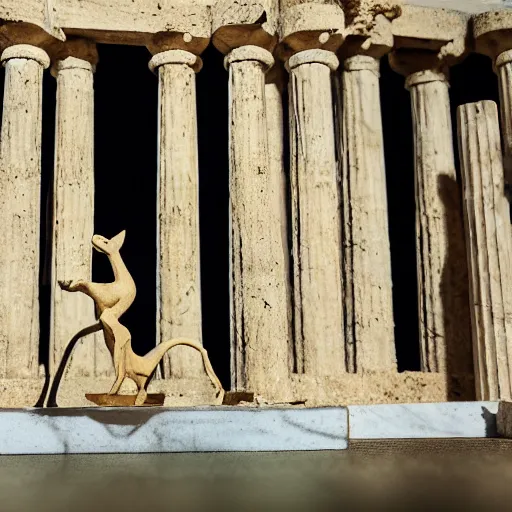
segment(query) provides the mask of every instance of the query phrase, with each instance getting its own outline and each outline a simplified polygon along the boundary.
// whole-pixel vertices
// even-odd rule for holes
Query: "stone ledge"
[[[512,402],[506,401],[500,402],[496,418],[497,424],[497,428],[498,434],[502,437],[508,438],[512,438]]]
[[[218,452],[294,451],[343,450],[347,448],[348,421],[346,408],[293,409],[261,408],[242,408],[210,407],[190,409],[147,408],[91,408],[0,410],[0,455],[27,454],[118,453]]]
[[[262,406],[258,407],[237,407],[157,408],[88,408],[0,409],[0,454],[143,453],[199,452],[257,452],[345,450],[351,440],[416,439],[477,439],[497,437],[499,433],[505,437],[512,437],[512,403],[501,403],[497,421],[498,402],[463,402],[455,403],[403,404],[367,406],[304,408]]]
[[[367,372],[360,374],[347,374],[334,377],[313,377],[306,375],[294,375],[292,379],[292,395],[296,401],[305,401],[306,406],[359,405],[370,405],[386,403],[393,404],[451,402],[471,401],[475,399],[474,386],[474,378],[470,375],[456,375],[449,378],[445,375],[440,373],[414,372]]]
[[[496,414],[498,410],[498,402],[480,402],[408,404],[398,404],[366,406],[349,406],[349,439],[416,439],[439,438],[484,438],[497,436],[496,419]]]

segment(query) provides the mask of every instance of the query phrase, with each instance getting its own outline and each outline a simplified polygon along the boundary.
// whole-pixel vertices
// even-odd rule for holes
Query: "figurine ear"
[[[126,234],[126,233],[125,229],[111,239],[110,242],[114,244],[117,248],[119,250],[122,246],[124,242]]]

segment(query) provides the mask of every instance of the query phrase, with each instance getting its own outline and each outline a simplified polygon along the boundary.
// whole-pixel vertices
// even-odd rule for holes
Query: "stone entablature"
[[[33,405],[42,383],[37,361],[41,110],[42,71],[50,66],[57,80],[56,149],[54,181],[53,269],[50,372],[57,366],[68,340],[92,315],[81,297],[62,295],[56,283],[81,273],[90,279],[91,259],[86,247],[92,235],[94,210],[93,85],[97,62],[96,43],[147,46],[149,67],[158,76],[159,104],[158,278],[157,341],[184,335],[202,342],[201,310],[197,127],[195,76],[202,64],[200,55],[211,42],[224,56],[229,75],[232,389],[254,391],[270,401],[306,400],[322,404],[446,400],[455,383],[461,398],[473,399],[474,348],[487,342],[470,334],[470,285],[482,266],[468,264],[452,138],[449,96],[449,68],[475,51],[492,56],[500,80],[506,173],[509,177],[512,151],[511,91],[512,9],[492,11],[448,9],[384,0],[270,0],[236,1],[28,0],[0,4],[0,47],[6,78],[0,149],[0,186],[6,193],[0,207],[1,241],[13,251],[0,254],[0,381],[12,390],[0,395],[0,405]],[[388,55],[393,70],[404,75],[411,98],[414,132],[421,373],[398,374],[396,367],[384,154],[379,87],[380,59]],[[111,377],[112,371],[100,348],[103,343],[92,336],[75,352],[70,382]],[[165,360],[163,376],[155,385],[200,380],[199,367],[187,351],[177,351]],[[282,94],[288,81],[291,169],[284,168]],[[62,404],[81,405],[72,383],[62,391]],[[510,398],[510,390],[481,384],[479,390],[493,389],[492,398]],[[283,206],[287,194],[291,198],[290,218]],[[286,192],[284,175],[290,173],[290,190]],[[198,400],[203,402],[210,391],[205,388]],[[291,247],[284,233],[290,225]]]

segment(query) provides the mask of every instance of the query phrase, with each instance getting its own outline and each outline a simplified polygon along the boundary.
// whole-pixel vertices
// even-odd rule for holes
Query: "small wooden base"
[[[254,392],[236,392],[238,391],[229,392],[229,391],[225,393],[223,400],[223,405],[237,405],[241,402],[247,402],[252,403],[254,400]]]
[[[85,396],[87,400],[99,406],[108,407],[127,407],[135,405],[135,400],[137,395],[110,395],[105,393],[103,394],[87,394],[86,392]],[[165,394],[161,393],[156,394],[148,394],[145,402],[142,406],[163,406],[165,398]]]

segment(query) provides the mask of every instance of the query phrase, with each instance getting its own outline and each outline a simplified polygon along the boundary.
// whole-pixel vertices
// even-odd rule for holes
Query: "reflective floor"
[[[177,510],[218,511],[273,510],[314,511],[347,510],[512,510],[512,441],[488,440],[354,442],[349,450],[341,452],[187,454],[109,455],[89,455],[0,457],[0,512],[23,511],[63,511],[140,510],[144,511]]]

